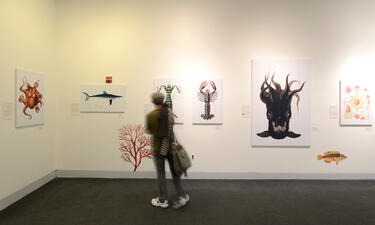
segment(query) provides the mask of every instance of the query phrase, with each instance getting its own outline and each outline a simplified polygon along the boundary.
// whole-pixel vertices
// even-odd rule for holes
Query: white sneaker
[[[177,209],[182,207],[186,205],[190,200],[190,197],[187,193],[185,197],[179,197],[179,199],[175,201],[174,200],[173,207],[173,208]]]
[[[184,199],[186,202],[187,204],[190,200],[190,197],[187,193]]]
[[[156,207],[167,208],[169,206],[168,201],[169,200],[164,200],[162,203],[159,199],[159,197],[155,197],[157,198],[153,198],[151,201],[151,204]]]

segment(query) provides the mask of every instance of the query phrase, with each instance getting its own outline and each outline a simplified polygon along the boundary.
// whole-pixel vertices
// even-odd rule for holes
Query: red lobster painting
[[[211,114],[211,102],[214,102],[217,98],[216,84],[212,81],[204,81],[200,86],[198,94],[198,97],[201,102],[204,102],[204,114],[201,114],[201,117],[205,120],[209,120],[213,118],[215,114]],[[209,91],[211,90],[206,86],[210,85],[211,86],[213,91]]]
[[[151,144],[151,136],[147,135],[144,127],[140,124],[136,124],[134,125],[126,125],[119,129],[119,134],[120,146],[119,150],[121,151],[121,158],[125,161],[131,163],[133,166],[133,172],[135,172],[142,162],[142,159],[147,158],[152,159]]]

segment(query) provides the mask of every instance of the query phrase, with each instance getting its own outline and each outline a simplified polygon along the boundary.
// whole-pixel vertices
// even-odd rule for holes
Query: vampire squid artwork
[[[217,89],[215,83],[212,81],[204,81],[200,86],[198,94],[198,97],[201,102],[204,102],[204,114],[201,114],[201,118],[205,119],[203,120],[209,120],[211,119],[216,115],[212,114],[211,113],[211,102],[214,102],[217,98]],[[212,91],[207,88],[208,84],[209,85],[212,87]]]
[[[300,83],[300,81],[296,80],[289,81],[289,73],[286,77],[285,87],[282,89],[281,85],[274,80],[274,74],[269,82],[269,75],[266,75],[264,81],[261,85],[260,99],[266,106],[266,116],[268,120],[268,130],[256,134],[260,137],[266,138],[267,137],[271,137],[275,139],[283,139],[287,137],[293,138],[297,138],[302,135],[295,133],[289,129],[289,124],[292,117],[291,103],[294,96],[297,100],[297,109],[301,97],[297,94],[304,88],[305,82],[298,88],[293,90],[292,91],[291,87],[293,83]]]
[[[311,119],[311,93],[312,59],[252,59],[251,90],[252,105],[251,110],[251,146],[258,146],[287,147],[292,146],[307,147],[311,145],[311,134],[312,130]]]

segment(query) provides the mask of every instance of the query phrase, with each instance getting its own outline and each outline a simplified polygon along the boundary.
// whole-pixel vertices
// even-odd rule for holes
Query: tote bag
[[[176,174],[180,176],[183,173],[187,176],[186,170],[190,167],[192,166],[191,161],[189,155],[182,145],[178,142],[176,138],[174,136],[174,140],[172,144],[172,152],[174,167]]]

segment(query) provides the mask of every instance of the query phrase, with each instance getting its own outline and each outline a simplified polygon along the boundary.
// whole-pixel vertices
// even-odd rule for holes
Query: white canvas
[[[257,59],[252,61],[252,146],[310,146],[311,140],[311,71],[312,69],[311,60],[279,60]],[[288,97],[281,97],[274,93],[273,99],[267,93],[271,90],[265,82],[267,75],[268,77],[267,83],[275,90],[277,90],[276,85],[280,85],[280,93],[285,93],[286,78],[289,73],[288,80],[291,91],[301,89],[298,93],[289,92]],[[266,105],[261,99],[261,88],[264,84],[264,101],[271,103],[268,111]],[[291,99],[289,107],[286,99]],[[275,83],[272,82],[272,76]],[[280,99],[284,100],[281,103]],[[288,124],[288,117],[289,119],[289,127]]]
[[[125,85],[115,85],[109,84],[111,85],[81,85],[80,90],[80,112],[125,112]]]
[[[17,69],[16,72],[16,124],[16,128],[28,126],[39,125],[44,124],[45,101],[44,82],[44,77],[43,75],[27,71]]]
[[[223,120],[223,114],[222,116],[223,106],[223,79],[211,79],[207,78],[205,79],[200,79],[193,82],[193,103],[192,107],[193,115],[193,124],[222,124]]]
[[[183,124],[184,120],[184,89],[183,82],[182,80],[172,79],[155,79],[154,82],[154,91],[163,93],[165,95],[166,99],[166,103],[170,106],[172,106],[173,111],[175,115],[175,123],[179,124]]]
[[[361,82],[353,80],[349,81],[340,81],[340,125],[364,125],[371,126],[373,118],[371,104],[371,98],[372,94],[370,92],[371,88],[368,82]]]

